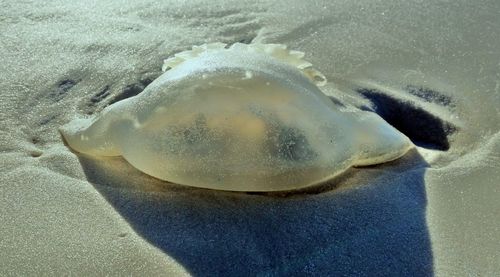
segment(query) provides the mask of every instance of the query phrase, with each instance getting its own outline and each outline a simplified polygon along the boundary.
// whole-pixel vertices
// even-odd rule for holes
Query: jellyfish
[[[325,76],[313,68],[311,64],[303,59],[305,53],[287,49],[285,45],[256,43],[248,44],[236,43],[229,46],[222,43],[211,43],[193,47],[164,61],[163,74],[146,87],[140,94],[109,105],[97,116],[75,119],[60,128],[66,142],[74,151],[93,156],[121,156],[137,169],[151,176],[177,184],[218,190],[239,191],[278,191],[299,189],[327,182],[353,166],[365,166],[387,162],[403,156],[413,145],[409,139],[373,112],[343,108],[331,101],[319,88],[327,82]]]

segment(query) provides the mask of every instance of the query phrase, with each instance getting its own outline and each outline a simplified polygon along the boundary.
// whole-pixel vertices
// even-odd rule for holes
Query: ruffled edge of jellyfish
[[[318,86],[322,86],[326,84],[327,80],[325,76],[320,72],[312,67],[311,63],[303,59],[306,53],[299,51],[291,50],[287,49],[287,46],[282,44],[270,44],[254,43],[250,44],[236,43],[227,48],[227,44],[218,42],[214,43],[209,43],[196,46],[193,46],[191,50],[188,50],[177,53],[172,57],[165,59],[161,70],[164,72],[181,64],[187,60],[195,58],[206,52],[225,50],[230,51],[245,51],[263,53],[271,56],[276,59],[295,67],[299,70],[314,83]]]

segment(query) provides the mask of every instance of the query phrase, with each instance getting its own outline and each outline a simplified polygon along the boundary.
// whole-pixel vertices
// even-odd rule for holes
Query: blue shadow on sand
[[[247,275],[292,276],[311,274],[325,276],[432,276],[433,266],[431,246],[425,218],[426,200],[424,176],[427,165],[415,150],[404,157],[388,164],[351,170],[329,185],[293,194],[254,194],[219,192],[179,186],[160,181],[140,173],[120,158],[97,160],[83,156],[79,157],[88,179],[95,187],[129,223],[135,232],[176,260],[194,276],[236,276]],[[131,176],[116,176],[116,166],[130,167]]]

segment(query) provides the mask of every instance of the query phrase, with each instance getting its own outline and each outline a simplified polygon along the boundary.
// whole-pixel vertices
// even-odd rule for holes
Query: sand
[[[500,22],[498,1],[376,1],[180,1],[60,1],[2,1],[0,5],[0,275],[165,275],[336,275],[492,276],[500,274],[500,103]],[[152,80],[161,74],[162,61],[172,54],[202,43],[216,41],[231,43],[256,41],[287,44],[291,48],[306,52],[306,58],[330,80],[323,90],[337,101],[376,112],[411,138],[418,147],[399,160],[379,166],[354,169],[321,188],[286,194],[231,193],[185,187],[160,181],[140,173],[120,158],[97,159],[73,153],[64,145],[57,128],[74,118],[97,113],[110,103],[138,93]]]

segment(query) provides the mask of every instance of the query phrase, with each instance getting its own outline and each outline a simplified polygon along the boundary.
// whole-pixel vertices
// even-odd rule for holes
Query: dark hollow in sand
[[[452,124],[430,113],[424,109],[415,105],[411,102],[401,100],[374,89],[361,88],[356,91],[372,102],[374,106],[374,111],[390,124],[410,138],[414,144],[427,148],[446,151],[450,148],[450,145],[448,137],[458,129]],[[439,101],[449,104],[451,100],[434,91],[427,89],[421,89],[418,96],[423,97],[429,101]],[[412,89],[412,95],[416,90]]]

